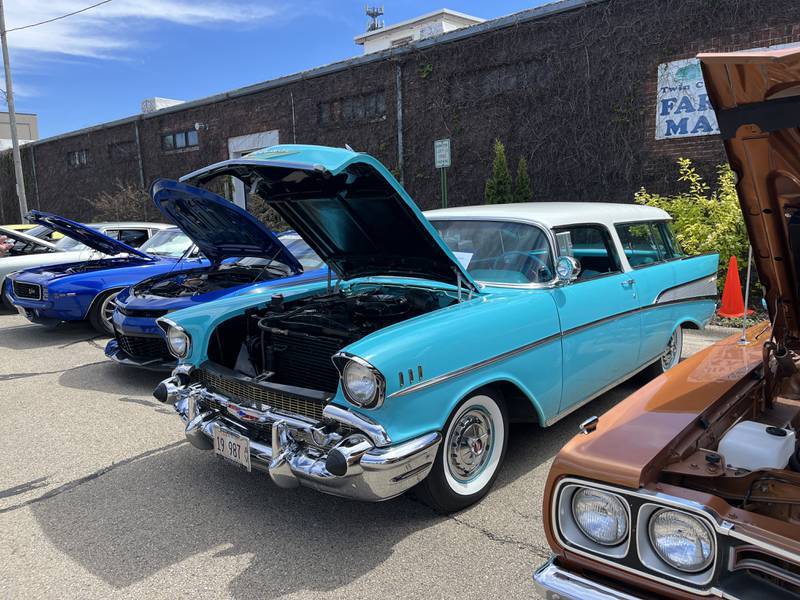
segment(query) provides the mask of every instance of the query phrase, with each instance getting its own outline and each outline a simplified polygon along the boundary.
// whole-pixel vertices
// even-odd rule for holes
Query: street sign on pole
[[[434,142],[435,164],[435,168],[447,168],[451,166],[451,158],[450,139],[441,139]]]
[[[6,100],[8,108],[12,141],[12,152],[15,171],[16,187],[20,210],[20,223],[28,211],[19,145],[16,122],[16,116],[10,66],[10,63],[5,22],[3,0],[0,0],[0,43],[2,50],[4,65],[6,89]]]
[[[442,139],[434,141],[434,151],[435,167],[440,170],[442,207],[445,208],[448,206],[447,191],[447,168],[451,166],[451,156],[450,139]]]

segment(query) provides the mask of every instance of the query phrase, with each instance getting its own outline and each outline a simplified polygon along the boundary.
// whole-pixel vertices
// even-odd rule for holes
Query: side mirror
[[[561,256],[557,259],[556,266],[556,274],[560,283],[565,284],[572,282],[577,278],[581,268],[578,260],[570,256]]]

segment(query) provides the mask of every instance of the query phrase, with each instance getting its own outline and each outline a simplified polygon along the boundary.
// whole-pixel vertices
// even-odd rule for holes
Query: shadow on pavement
[[[88,571],[116,588],[124,588],[196,555],[216,551],[215,556],[240,556],[246,567],[229,585],[230,596],[274,598],[297,591],[319,592],[336,590],[373,570],[392,554],[396,545],[406,537],[446,520],[408,495],[384,503],[365,504],[327,496],[305,488],[286,490],[274,486],[266,475],[256,472],[249,474],[225,464],[209,452],[201,452],[184,444],[114,467],[95,478],[78,484],[65,492],[29,506],[49,541]],[[546,430],[534,425],[514,425],[506,461],[495,487],[502,488],[549,460],[577,430],[577,425],[589,415],[602,413],[633,389],[626,383]],[[114,364],[78,368],[61,376],[61,384],[81,389],[88,385],[105,391],[108,379],[115,378],[115,392],[133,394],[149,391],[141,372],[126,373]]]
[[[7,348],[13,350],[24,350],[48,347],[61,347],[75,343],[92,340],[98,338],[98,343],[102,343],[106,338],[101,338],[91,327],[84,323],[66,323],[60,324],[54,328],[50,328],[20,320],[20,324],[7,327],[0,329],[0,348]]]
[[[326,496],[307,489],[284,490],[274,486],[264,474],[240,472],[208,454],[183,445],[112,470],[67,492],[28,507],[51,542],[88,571],[116,588],[124,588],[195,555],[215,550],[221,555],[241,555],[246,567],[230,584],[231,596],[273,598],[297,590],[323,591],[334,590],[374,569],[390,555],[398,541],[441,520],[427,508],[405,497],[381,504],[363,504]]]
[[[90,390],[110,393],[122,396],[150,396],[157,385],[166,375],[149,371],[120,366],[108,359],[100,362],[77,367],[64,372],[59,378],[59,385],[79,390]]]

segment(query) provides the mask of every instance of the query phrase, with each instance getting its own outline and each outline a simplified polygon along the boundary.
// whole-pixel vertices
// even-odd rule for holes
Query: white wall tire
[[[644,371],[645,378],[652,379],[664,373],[679,363],[682,355],[683,337],[683,330],[680,325],[673,332],[666,345],[663,353],[657,360]]]
[[[503,401],[499,394],[489,389],[483,389],[475,392],[460,403],[451,415],[443,431],[443,438],[430,474],[419,486],[418,493],[422,500],[441,513],[455,512],[475,503],[488,493],[500,469],[506,451],[508,434],[508,421]]]

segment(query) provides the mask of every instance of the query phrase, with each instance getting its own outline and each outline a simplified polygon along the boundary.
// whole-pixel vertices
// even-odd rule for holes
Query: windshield
[[[322,260],[302,239],[297,233],[285,233],[277,236],[281,242],[301,264],[304,271],[316,270],[321,268],[325,265]],[[240,267],[248,267],[263,268],[269,265],[275,267],[279,266],[286,267],[282,263],[272,262],[269,258],[263,257],[242,257],[228,264]]]
[[[67,251],[81,251],[86,250],[89,248],[77,240],[65,236],[56,242],[56,246],[61,249]]]
[[[511,222],[467,220],[461,221],[440,220],[431,222],[450,249],[474,279],[488,283],[501,283],[518,284],[551,282],[554,275],[552,256],[547,236],[541,228],[532,225]]]
[[[140,246],[139,250],[151,255],[178,258],[184,255],[193,244],[189,237],[181,231],[177,229],[168,229],[159,231],[150,239]]]

